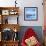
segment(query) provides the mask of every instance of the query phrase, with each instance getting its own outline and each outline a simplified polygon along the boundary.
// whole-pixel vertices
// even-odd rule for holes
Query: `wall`
[[[43,11],[42,0],[32,0],[34,1],[30,0],[26,0],[22,1],[24,0],[19,1],[19,0],[17,1],[21,3],[19,4],[20,6],[20,11],[21,9],[20,13],[20,17],[19,20],[21,25],[24,26],[43,26],[43,19],[44,15],[43,17]],[[38,7],[38,21],[24,21],[24,7]],[[21,22],[20,20],[21,17]]]
[[[43,0],[17,0],[17,2],[18,4],[16,5],[20,7],[19,16],[20,14],[19,19],[19,24],[22,26],[43,26],[43,22],[44,18],[43,13],[43,5],[42,4]],[[24,7],[38,7],[38,21],[24,21]],[[14,6],[15,6],[15,5],[14,1],[16,0],[8,0],[10,1],[6,0],[0,0],[0,6],[5,7],[3,6],[8,7],[12,6],[10,7]]]
[[[36,33],[38,38],[41,43],[43,43],[43,39],[42,28],[41,26],[21,26],[21,31],[20,29],[19,35],[20,43],[24,35],[28,28],[32,28],[35,32]]]

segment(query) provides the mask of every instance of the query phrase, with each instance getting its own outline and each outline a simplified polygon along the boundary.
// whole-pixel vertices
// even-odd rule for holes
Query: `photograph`
[[[31,21],[39,20],[38,19],[38,8],[36,7],[24,7],[24,20]]]

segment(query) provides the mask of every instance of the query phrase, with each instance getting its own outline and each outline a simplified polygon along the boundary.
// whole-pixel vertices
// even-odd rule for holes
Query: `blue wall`
[[[26,30],[27,29],[30,27],[34,29],[34,30],[37,34],[38,38],[41,43],[43,42],[43,31],[41,26],[21,26],[20,32],[19,33],[19,37],[20,41],[21,41]]]

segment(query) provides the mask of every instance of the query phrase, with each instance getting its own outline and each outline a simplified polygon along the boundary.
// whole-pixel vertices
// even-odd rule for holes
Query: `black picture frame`
[[[27,21],[37,21],[38,19],[38,7],[24,7],[24,20]]]

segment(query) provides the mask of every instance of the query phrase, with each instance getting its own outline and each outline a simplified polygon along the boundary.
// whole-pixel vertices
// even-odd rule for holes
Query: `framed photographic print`
[[[10,15],[14,15],[14,10],[10,10],[9,13]]]
[[[9,10],[2,10],[2,15],[9,15]]]
[[[11,15],[16,15],[17,13],[17,11],[13,9],[14,10],[10,10],[9,13]]]
[[[38,8],[36,7],[24,7],[24,20],[27,21],[34,21],[38,20]]]

